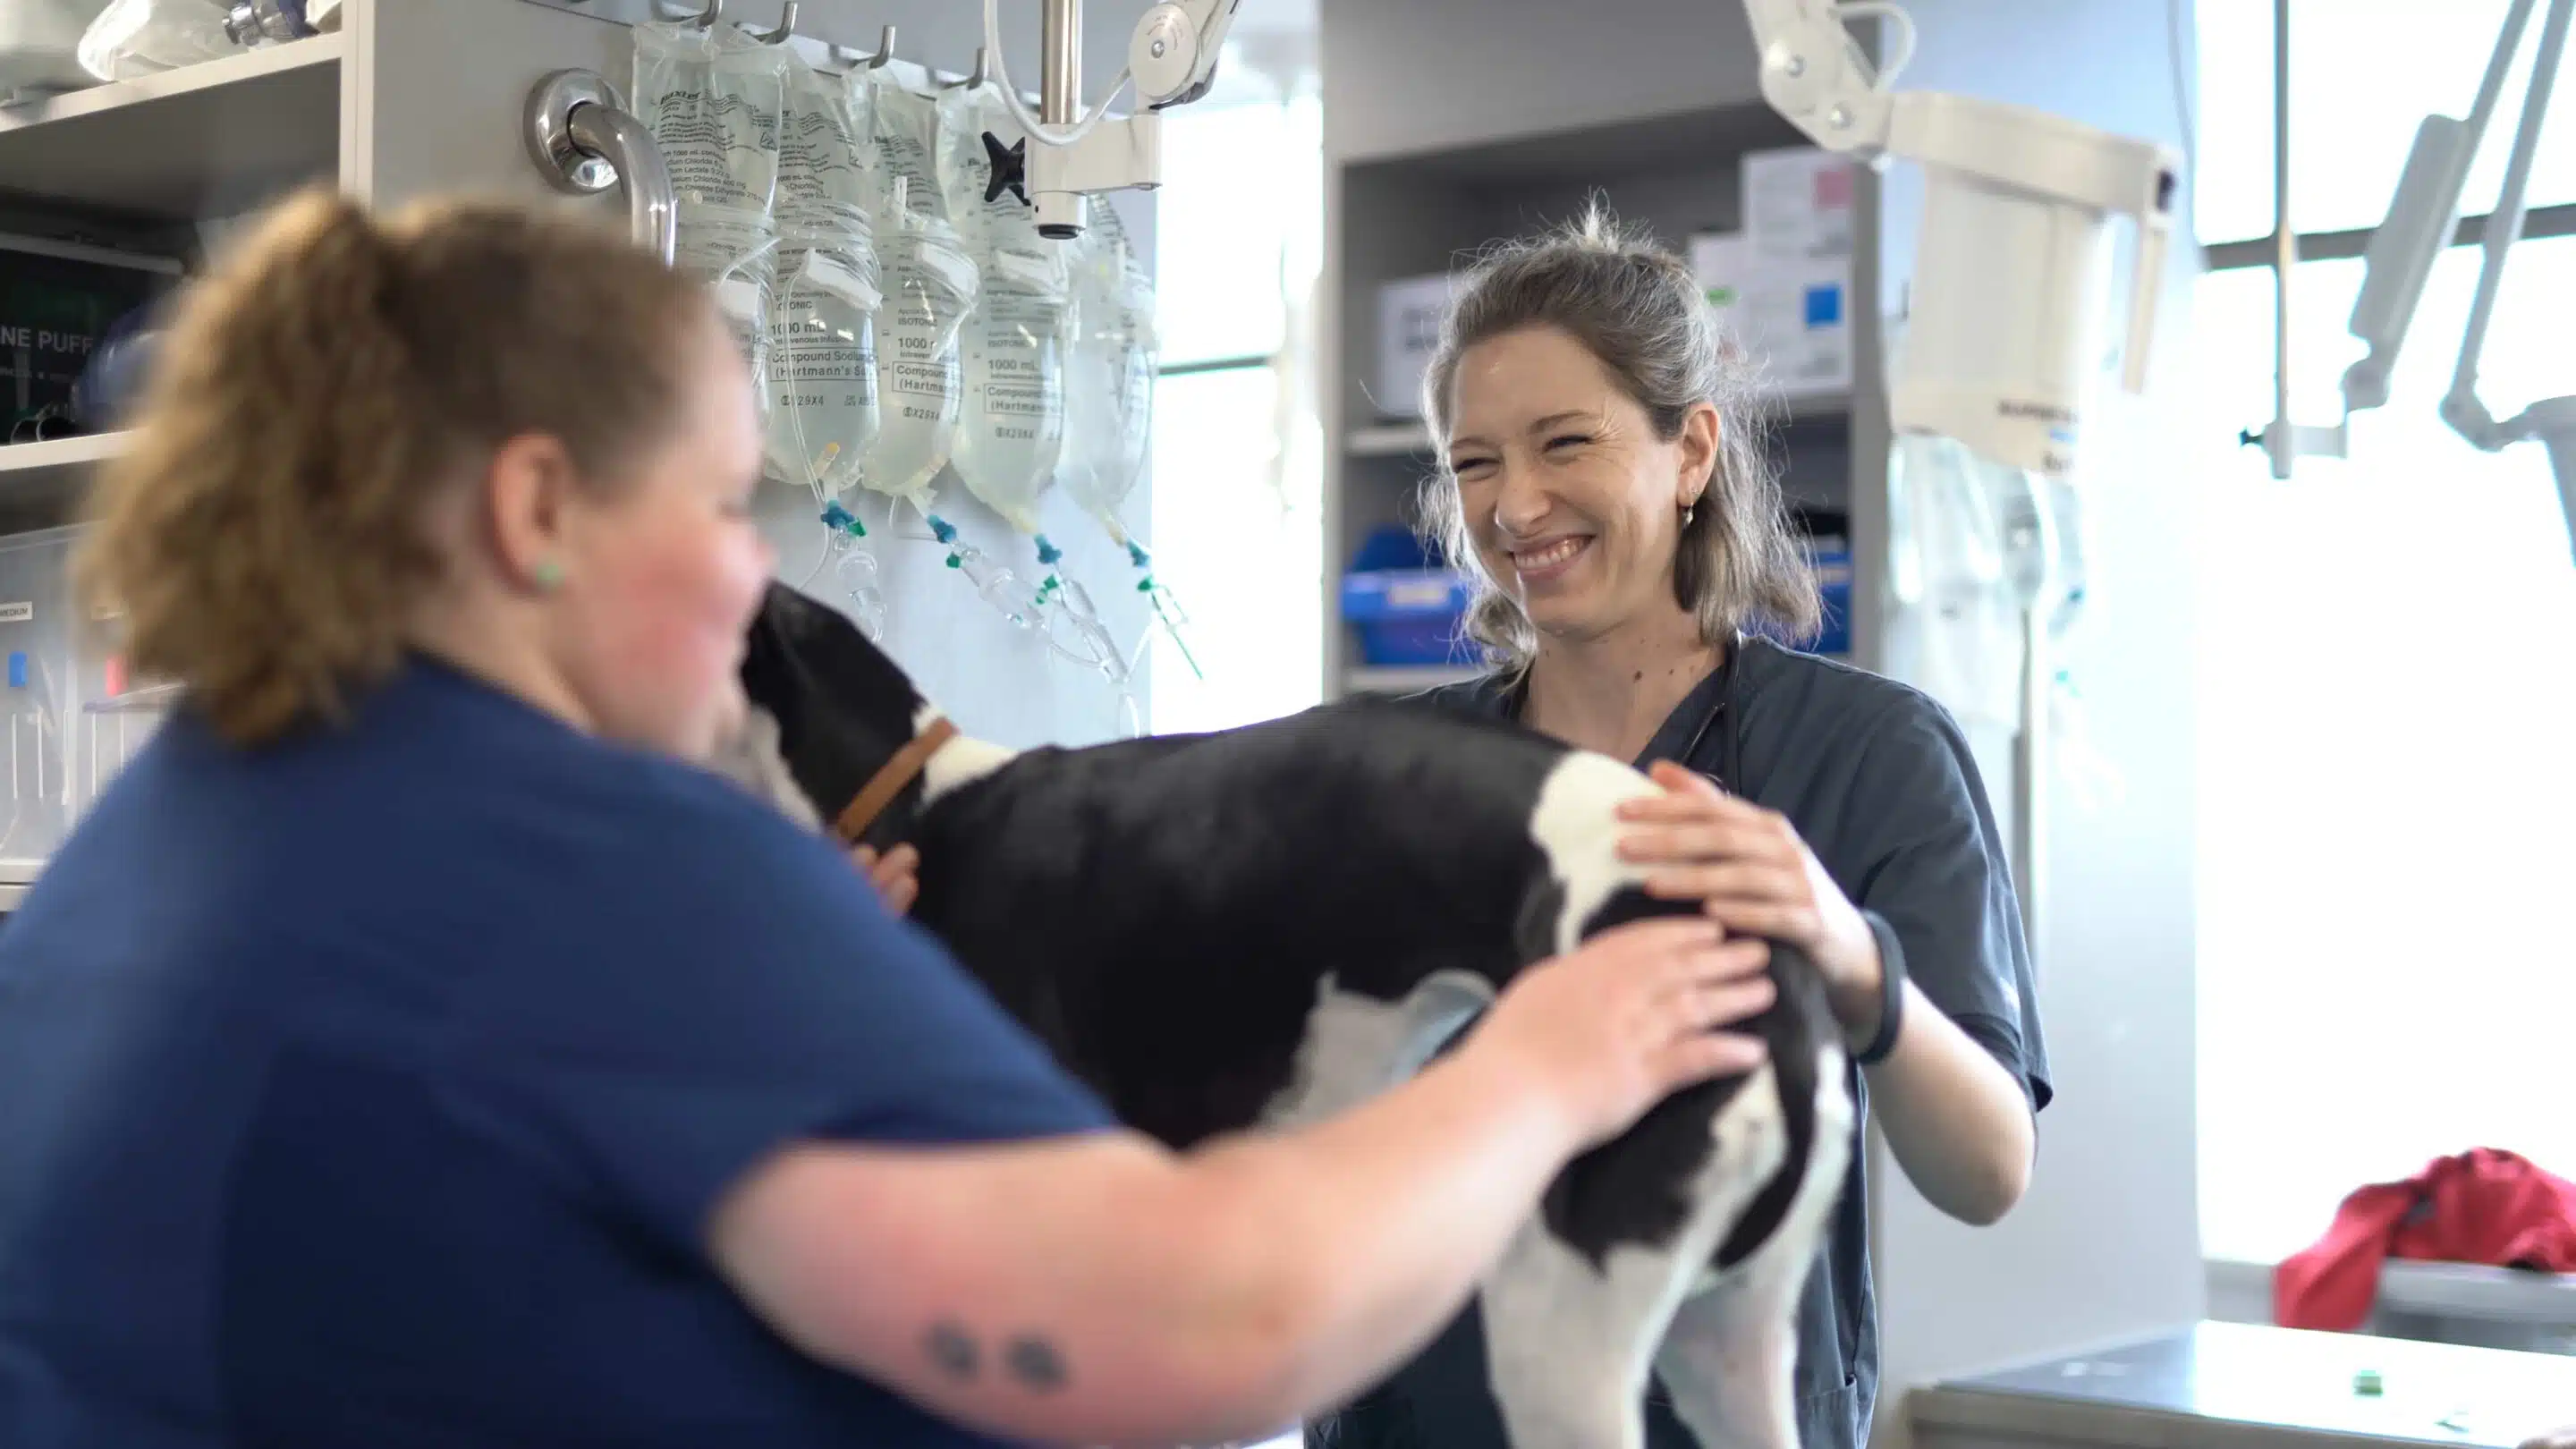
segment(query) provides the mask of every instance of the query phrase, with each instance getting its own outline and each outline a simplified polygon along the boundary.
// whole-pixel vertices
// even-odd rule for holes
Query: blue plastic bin
[[[1363,664],[1374,666],[1466,664],[1477,660],[1478,647],[1461,636],[1460,625],[1472,592],[1469,574],[1436,564],[1409,528],[1389,527],[1376,530],[1365,539],[1342,582],[1341,609],[1344,620],[1356,629]]]
[[[1853,568],[1848,543],[1842,536],[1814,536],[1805,540],[1808,564],[1818,586],[1822,605],[1822,623],[1816,634],[1802,639],[1774,621],[1756,620],[1748,629],[1791,647],[1820,655],[1847,656],[1851,649],[1850,627]]]

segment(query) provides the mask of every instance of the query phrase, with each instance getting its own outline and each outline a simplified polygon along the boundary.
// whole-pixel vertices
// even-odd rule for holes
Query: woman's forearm
[[[1964,1222],[1984,1226],[1999,1220],[2017,1204],[2027,1187],[2034,1153],[2035,1129],[2025,1091],[1993,1057],[1908,981],[1900,1034],[1890,1056],[1867,1071],[1871,1103],[1894,1155],[1910,1181],[1937,1209]]]
[[[712,1223],[711,1247],[725,1274],[774,1327],[818,1357],[870,1376],[962,1423],[1006,1436],[1127,1444],[1207,1443],[1274,1432],[1363,1388],[1373,1372],[1426,1341],[1451,1317],[1558,1166],[1581,1144],[1578,1127],[1507,1058],[1470,1042],[1415,1079],[1331,1120],[1297,1132],[1229,1139],[1177,1159],[1129,1133],[982,1147],[895,1149],[818,1144],[788,1149],[730,1193]]]

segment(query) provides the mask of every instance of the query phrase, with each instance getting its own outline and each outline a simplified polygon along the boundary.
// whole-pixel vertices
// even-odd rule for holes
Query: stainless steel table
[[[2326,1445],[2462,1446],[2466,1449],[2513,1449],[2534,1432],[2576,1422],[2576,1357],[2204,1321],[2194,1327],[2104,1351],[2056,1359],[1925,1387],[1908,1396],[1905,1409],[1916,1449],[2316,1449]],[[2377,1374],[2382,1391],[2374,1396],[2355,1391],[2364,1372]]]

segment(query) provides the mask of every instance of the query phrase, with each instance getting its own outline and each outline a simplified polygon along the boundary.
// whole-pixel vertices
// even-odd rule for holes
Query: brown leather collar
[[[835,820],[834,831],[845,845],[855,845],[880,813],[924,770],[931,755],[960,733],[955,725],[942,716],[901,748],[871,777]]]

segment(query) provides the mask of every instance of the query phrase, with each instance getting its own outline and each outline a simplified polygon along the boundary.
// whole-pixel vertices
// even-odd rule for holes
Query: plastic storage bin
[[[78,529],[61,528],[0,537],[0,721],[7,743],[5,775],[0,775],[0,883],[30,882],[69,830],[76,811],[74,796],[76,723],[79,713],[76,611],[72,604],[68,564]]]
[[[81,617],[75,640],[80,711],[73,722],[73,807],[75,820],[91,808],[113,778],[147,742],[162,721],[174,696],[168,688],[154,688],[130,677],[123,649],[121,617],[91,614]]]
[[[1822,603],[1822,619],[1818,631],[1802,638],[1773,620],[1757,619],[1747,629],[1795,649],[1830,656],[1847,656],[1851,649],[1850,625],[1853,566],[1847,539],[1839,534],[1816,534],[1803,539],[1809,569],[1816,582]]]
[[[1376,530],[1364,542],[1342,582],[1341,610],[1344,620],[1356,629],[1363,664],[1374,666],[1465,664],[1475,662],[1478,647],[1461,635],[1460,625],[1472,591],[1468,574],[1435,564],[1412,531],[1398,526]]]

